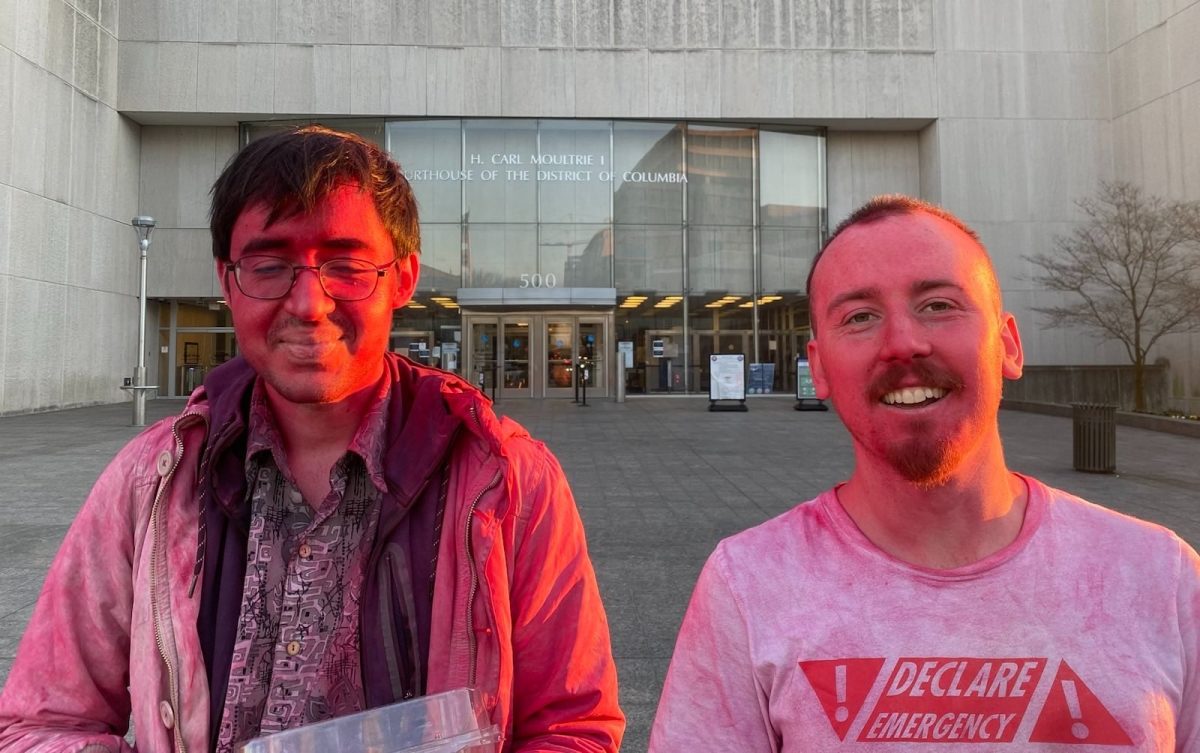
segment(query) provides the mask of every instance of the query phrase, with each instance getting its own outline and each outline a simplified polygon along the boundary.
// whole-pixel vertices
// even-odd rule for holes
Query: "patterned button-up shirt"
[[[345,453],[330,471],[330,495],[310,505],[297,490],[260,379],[251,398],[246,458],[247,488],[251,511],[242,602],[217,748],[225,752],[254,737],[362,710],[365,706],[359,651],[359,608],[368,556],[374,542],[385,485],[381,462],[386,424],[386,382]]]

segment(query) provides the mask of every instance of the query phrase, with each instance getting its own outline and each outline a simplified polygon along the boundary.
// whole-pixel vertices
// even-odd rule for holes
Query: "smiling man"
[[[140,750],[232,751],[252,738],[444,690],[479,688],[507,751],[616,751],[624,728],[605,617],[572,495],[556,459],[517,424],[497,417],[484,397],[465,381],[387,352],[394,311],[409,301],[418,280],[419,236],[416,201],[399,167],[383,151],[355,136],[309,126],[252,142],[232,160],[214,186],[211,225],[216,274],[230,308],[241,356],[211,372],[180,416],[162,421],[132,441],[102,474],[61,547],[0,698],[0,750],[123,750],[131,713]]]
[[[899,195],[876,198],[842,223],[813,262],[808,285],[813,333],[808,349],[818,396],[831,399],[853,440],[855,467],[849,480],[775,519],[721,542],[701,573],[677,641],[651,738],[650,752],[914,750],[945,742],[965,744],[969,750],[1071,750],[1200,751],[1200,557],[1171,532],[1088,503],[1006,468],[997,419],[1003,380],[1020,378],[1024,358],[1015,319],[1003,310],[993,266],[974,232],[940,208]]]

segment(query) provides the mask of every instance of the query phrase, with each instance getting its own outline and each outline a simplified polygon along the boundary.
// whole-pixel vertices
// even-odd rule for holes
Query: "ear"
[[[828,381],[824,372],[819,352],[817,340],[811,338],[807,344],[807,353],[816,395],[819,399],[824,400],[829,398],[830,393]]]
[[[392,292],[392,309],[399,308],[407,304],[412,297],[416,287],[419,276],[419,256],[414,253],[396,260]]]
[[[1003,360],[1002,371],[1004,378],[1011,380],[1019,379],[1023,371],[1023,350],[1017,325],[1015,318],[1009,312],[1004,312],[1001,316],[1001,327],[1000,334],[1003,351]]]
[[[229,263],[217,257],[214,264],[216,277],[221,288],[223,297],[227,303],[231,300],[230,293],[228,286],[229,280]]]

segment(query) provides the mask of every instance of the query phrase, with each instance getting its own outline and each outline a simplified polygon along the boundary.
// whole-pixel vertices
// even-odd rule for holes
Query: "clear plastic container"
[[[321,753],[336,751],[351,753],[495,753],[498,749],[499,729],[490,723],[481,695],[477,690],[464,688],[427,696],[254,739],[240,748],[241,753]]]

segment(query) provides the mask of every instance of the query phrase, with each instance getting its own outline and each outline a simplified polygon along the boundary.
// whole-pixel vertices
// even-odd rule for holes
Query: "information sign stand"
[[[744,354],[712,354],[710,358],[710,385],[709,392],[710,400],[709,411],[729,411],[744,412],[748,410],[746,405],[745,360]]]
[[[817,398],[809,361],[797,356],[796,363],[796,396],[797,402],[794,409],[798,411],[828,411],[828,407],[823,400]]]

